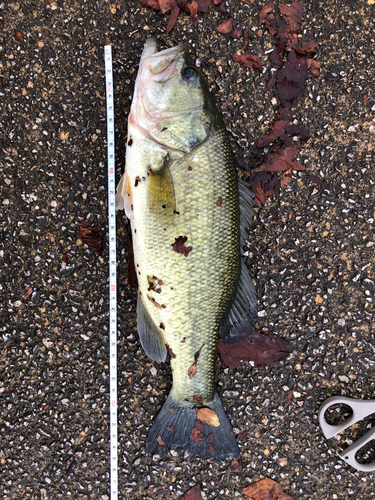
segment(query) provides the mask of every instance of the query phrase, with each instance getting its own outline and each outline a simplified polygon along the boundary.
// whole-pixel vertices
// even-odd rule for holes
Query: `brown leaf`
[[[291,181],[292,177],[291,175],[291,171],[288,170],[288,171],[284,173],[280,179],[280,185],[281,189],[286,189],[289,185]]]
[[[293,32],[297,32],[301,29],[303,9],[303,4],[295,0],[292,3],[289,8],[288,6],[283,4],[279,4],[279,8],[280,12],[284,18],[286,23],[287,23],[290,31]]]
[[[202,493],[201,495],[201,490],[199,485],[196,485],[191,489],[186,492],[185,493],[184,495],[180,497],[180,500],[203,500]]]
[[[283,120],[277,120],[271,127],[271,132],[264,135],[260,138],[258,138],[257,143],[257,148],[263,148],[267,146],[273,141],[281,136],[285,131],[287,124],[288,123]]]
[[[232,57],[234,61],[251,69],[255,69],[259,71],[260,72],[262,72],[262,66],[260,60],[261,59],[257,56],[246,54],[242,55],[232,54]]]
[[[298,163],[292,161],[296,155],[302,148],[301,144],[297,143],[297,145],[293,147],[289,147],[284,149],[280,154],[277,153],[272,155],[259,167],[253,170],[253,172],[269,171],[270,172],[282,171],[293,170],[305,170],[305,167]]]
[[[156,10],[160,10],[160,8],[159,4],[157,0],[140,0],[140,2],[143,6],[147,6],[155,9]]]
[[[303,88],[306,80],[308,68],[306,58],[303,56],[299,56],[293,49],[289,54],[287,60],[282,68],[276,73],[277,88],[282,106],[286,106],[291,108],[296,106],[299,100],[303,98]]]
[[[233,18],[230,18],[214,28],[214,29],[220,33],[228,34],[232,32],[233,30]]]
[[[192,4],[188,4],[188,8],[190,9],[191,16],[195,19],[197,15],[198,11],[198,5],[196,1],[194,0],[190,3]]]
[[[197,418],[201,421],[209,425],[214,427],[218,427],[220,425],[220,421],[217,415],[214,410],[210,409],[211,408],[203,407],[205,408],[200,408],[197,412]]]
[[[238,461],[234,456],[233,458],[230,467],[230,471],[235,472],[241,472],[242,470],[242,463]]]
[[[316,53],[317,51],[318,43],[313,41],[307,42],[302,41],[301,47],[296,48],[296,51],[297,53],[306,55],[308,53]]]
[[[180,12],[180,10],[178,6],[174,6],[171,11],[168,21],[167,26],[167,34],[171,33],[170,32],[173,28],[175,24],[177,19]]]
[[[16,30],[14,34],[16,40],[22,42],[24,41],[24,38],[20,32]]]
[[[320,71],[319,68],[321,64],[321,63],[313,59],[309,59],[308,57],[307,61],[308,65],[308,69],[310,73],[311,73],[315,76],[319,76],[320,75]]]
[[[102,231],[98,226],[91,227],[87,221],[79,221],[80,229],[79,234],[78,232],[77,238],[84,242],[89,248],[97,253],[101,252],[104,248],[102,241]]]
[[[280,484],[273,480],[268,478],[265,478],[259,481],[258,481],[243,489],[243,492],[246,498],[253,500],[295,500],[284,492]]]
[[[233,30],[230,34],[230,35],[234,40],[238,40],[242,35],[243,31],[243,28],[239,27],[237,27],[237,28]]]
[[[158,3],[160,7],[161,12],[164,14],[169,10],[175,5],[175,0],[158,0]]]
[[[323,188],[323,190],[327,189],[326,183],[324,181],[317,177],[312,175],[307,174],[307,177],[310,181],[315,183],[319,185]]]
[[[260,332],[254,329],[250,323],[245,322],[240,325],[236,325],[225,340],[225,344],[220,338],[218,342],[218,348],[221,360],[226,366],[240,367],[240,360],[249,360],[253,361],[255,367],[269,366],[286,358],[293,348],[292,344],[267,331]]]
[[[264,24],[267,18],[273,11],[274,6],[274,2],[270,2],[264,6],[258,14],[259,16],[260,22]]]

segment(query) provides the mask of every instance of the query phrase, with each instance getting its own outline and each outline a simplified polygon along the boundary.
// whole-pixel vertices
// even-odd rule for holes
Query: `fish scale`
[[[219,324],[227,303],[233,293],[239,268],[239,236],[237,186],[237,177],[234,168],[228,169],[227,162],[233,162],[230,153],[218,159],[216,151],[225,147],[225,135],[219,131],[190,155],[183,158],[170,167],[175,188],[176,208],[181,214],[174,216],[173,224],[164,224],[162,208],[154,213],[149,209],[147,199],[147,179],[142,186],[142,190],[133,203],[137,219],[142,220],[142,225],[133,236],[134,254],[142,255],[138,272],[139,287],[145,308],[156,325],[164,323],[163,337],[176,357],[171,358],[171,364],[174,375],[174,392],[195,404],[193,396],[199,394],[205,399],[212,400],[214,392],[212,376]],[[186,246],[192,246],[192,250],[186,257],[173,251],[172,245],[178,236],[188,236]],[[155,276],[163,281],[162,292],[148,291],[149,285],[146,276]],[[194,355],[203,346],[197,365],[197,373],[193,378],[188,378],[188,369],[194,364]],[[149,300],[144,299],[150,295],[160,304],[165,305],[162,311]],[[150,236],[145,240],[143,232],[147,230]],[[217,201],[220,197],[224,200],[219,208]],[[216,170],[211,169],[214,161]],[[206,191],[210,185],[209,197]],[[223,266],[223,260],[229,267]]]

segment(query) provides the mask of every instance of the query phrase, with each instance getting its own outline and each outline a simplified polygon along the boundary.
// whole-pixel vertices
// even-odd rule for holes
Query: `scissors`
[[[325,400],[319,408],[318,417],[321,428],[325,437],[329,439],[338,434],[342,431],[375,412],[375,400],[358,400],[350,398],[338,396],[334,396]],[[375,461],[367,464],[362,464],[357,461],[355,457],[356,453],[366,444],[375,438],[375,427],[374,427],[339,454],[340,458],[357,470],[364,472],[370,472],[375,470]],[[336,425],[332,425],[327,423],[324,417],[326,410],[331,406],[336,404],[344,404],[348,406],[352,409],[353,414],[342,422]]]

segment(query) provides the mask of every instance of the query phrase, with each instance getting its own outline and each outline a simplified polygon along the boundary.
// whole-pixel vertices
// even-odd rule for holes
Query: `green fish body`
[[[217,460],[239,456],[238,446],[215,388],[215,360],[218,335],[224,337],[230,328],[244,320],[256,320],[256,299],[253,285],[241,260],[240,234],[250,223],[253,215],[248,191],[240,185],[245,197],[240,206],[238,179],[225,127],[202,77],[185,47],[178,46],[157,53],[155,39],[149,39],[142,54],[128,126],[126,169],[117,191],[116,208],[124,208],[131,222],[135,267],[139,285],[137,309],[138,330],[143,348],[148,356],[157,361],[164,361],[169,356],[173,377],[173,385],[170,395],[151,428],[146,447],[151,453],[181,447],[193,454]]]

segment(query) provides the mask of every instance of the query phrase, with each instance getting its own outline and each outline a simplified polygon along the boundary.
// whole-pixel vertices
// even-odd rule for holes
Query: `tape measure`
[[[116,258],[116,221],[115,198],[115,142],[114,119],[113,81],[112,64],[112,50],[110,45],[104,46],[105,70],[106,94],[107,134],[108,174],[108,207],[109,229],[109,273],[110,323],[109,327],[110,353],[109,365],[110,377],[110,496],[111,500],[118,500],[118,435],[117,412],[117,281]]]

